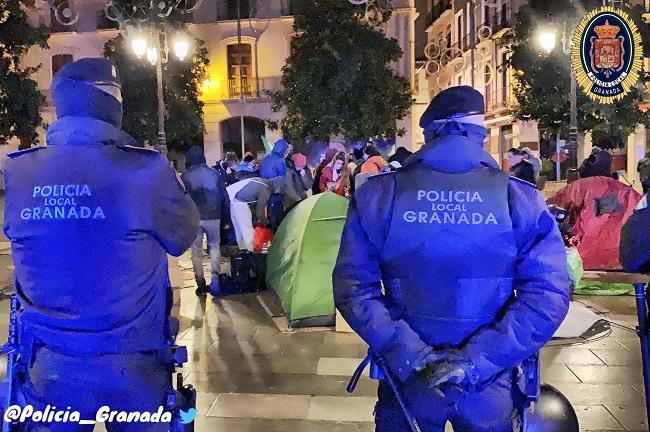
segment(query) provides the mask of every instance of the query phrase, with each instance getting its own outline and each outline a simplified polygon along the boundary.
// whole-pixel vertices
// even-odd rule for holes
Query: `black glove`
[[[472,363],[467,359],[462,356],[458,350],[445,350],[441,351],[435,351],[434,361],[430,362],[420,373],[420,377],[428,382],[428,386],[444,396],[444,389],[452,387],[458,389],[463,392],[472,391],[476,388],[479,378]]]

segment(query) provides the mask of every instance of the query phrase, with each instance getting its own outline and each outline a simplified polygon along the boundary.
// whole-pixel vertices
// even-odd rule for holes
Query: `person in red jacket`
[[[319,183],[321,192],[325,192],[329,191],[345,197],[349,191],[350,187],[350,176],[349,169],[347,165],[347,157],[345,152],[338,152],[330,164],[329,164],[323,168]]]
[[[612,270],[622,268],[619,259],[619,248],[621,229],[632,213],[642,196],[632,188],[612,178],[599,176],[580,179],[566,186],[549,199],[546,203],[557,205],[568,210],[580,254],[584,262],[585,270]]]

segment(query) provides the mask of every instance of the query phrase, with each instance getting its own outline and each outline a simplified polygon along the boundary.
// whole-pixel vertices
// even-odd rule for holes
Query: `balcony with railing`
[[[433,4],[432,11],[427,14],[426,22],[427,26],[433,24],[436,20],[442,16],[442,14],[448,10],[451,10],[453,5],[451,0],[439,0]]]
[[[257,78],[251,77],[244,77],[241,79],[238,77],[217,81],[208,80],[204,85],[204,92],[208,98],[223,100],[234,99],[239,99],[241,95],[247,98],[266,98],[268,92],[273,92],[281,90],[281,77],[261,77]]]
[[[491,114],[495,114],[510,109],[514,103],[514,97],[510,91],[509,87],[502,87],[495,91],[490,88],[490,91],[486,91],[485,97],[486,107],[486,113]]]
[[[511,2],[505,2],[500,9],[493,8],[491,7],[487,9],[489,11],[488,15],[483,22],[478,24],[476,28],[477,30],[477,34],[479,34],[481,28],[486,27],[491,29],[492,36],[502,30],[512,27],[514,18],[513,8],[512,7]]]

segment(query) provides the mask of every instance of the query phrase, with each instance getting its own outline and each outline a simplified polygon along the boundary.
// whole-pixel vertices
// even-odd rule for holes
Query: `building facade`
[[[540,135],[535,122],[523,122],[513,117],[513,107],[516,103],[513,92],[514,72],[507,64],[509,50],[504,36],[514,28],[517,11],[527,0],[430,0],[427,6],[428,26],[426,31],[428,40],[419,72],[417,82],[428,86],[420,92],[428,92],[430,97],[453,85],[471,85],[485,95],[486,103],[486,124],[489,130],[489,138],[485,146],[495,159],[503,163],[508,149],[528,147],[539,152]],[[636,133],[629,137],[627,149],[617,152],[621,165],[626,167],[629,181],[638,183],[636,165],[646,152],[646,134],[643,127],[638,127]],[[589,133],[579,139],[578,158],[580,162],[589,155],[592,147]],[[642,4],[649,10],[650,0],[627,2]],[[476,44],[472,44],[472,28],[474,28]]]
[[[244,115],[246,149],[262,151],[260,135],[264,135],[272,142],[281,137],[281,132],[268,129],[266,119],[278,120],[282,115],[272,112],[270,100],[266,93],[280,90],[282,69],[290,52],[290,42],[293,35],[293,14],[296,0],[242,0],[242,38],[241,53],[237,41],[236,0],[205,0],[188,20],[190,32],[204,41],[210,62],[206,79],[202,86],[206,132],[204,142],[208,162],[216,162],[225,151],[241,149],[240,115]],[[48,100],[42,114],[47,124],[56,119],[50,96],[50,87],[53,74],[67,63],[80,58],[102,56],[105,43],[119,34],[115,24],[105,17],[103,11],[105,0],[70,0],[79,17],[77,23],[70,27],[61,26],[54,18],[45,0],[38,0],[30,18],[34,24],[44,24],[52,29],[48,49],[32,48],[24,60],[24,66],[42,65],[34,77]],[[394,11],[384,30],[387,36],[397,39],[404,53],[400,61],[394,65],[397,72],[413,84],[415,79],[414,45],[416,12],[414,0],[393,0]],[[416,139],[414,134],[415,116],[411,113],[397,124],[408,132],[398,139],[397,145],[413,148]],[[244,96],[244,103],[240,103],[240,95]]]

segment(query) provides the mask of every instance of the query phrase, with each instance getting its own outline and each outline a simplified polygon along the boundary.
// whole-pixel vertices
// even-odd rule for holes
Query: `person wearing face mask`
[[[351,201],[333,276],[334,299],[338,310],[356,332],[369,344],[371,356],[390,378],[380,381],[375,417],[376,432],[403,432],[414,430],[403,409],[407,405],[423,432],[443,432],[448,420],[456,432],[513,432],[513,422],[527,410],[518,386],[537,374],[534,358],[543,345],[550,340],[568,312],[570,289],[563,239],[539,191],[534,186],[506,174],[483,148],[486,135],[483,95],[468,86],[448,88],[436,96],[420,120],[427,143],[395,172],[372,176],[358,188]],[[528,373],[519,374],[522,363]]]
[[[512,176],[533,184],[535,184],[535,173],[533,165],[523,158],[525,157],[520,150],[515,148],[511,148],[508,152],[508,160],[510,167],[510,173]]]
[[[349,191],[350,185],[350,177],[349,170],[346,163],[346,154],[343,152],[339,152],[327,166],[323,168],[319,183],[321,192],[329,191],[341,196],[346,196]]]

